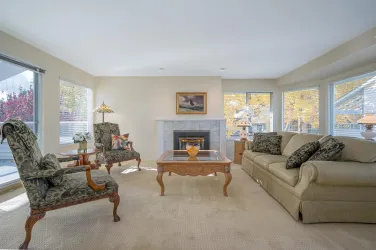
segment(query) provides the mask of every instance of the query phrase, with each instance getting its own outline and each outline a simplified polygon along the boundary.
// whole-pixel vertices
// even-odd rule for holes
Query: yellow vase
[[[186,149],[189,155],[192,156],[196,156],[198,153],[200,149],[200,145],[199,144],[187,143],[186,145]]]

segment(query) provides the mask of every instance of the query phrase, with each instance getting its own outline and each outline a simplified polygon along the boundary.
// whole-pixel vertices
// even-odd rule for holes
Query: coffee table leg
[[[159,184],[161,188],[161,191],[160,196],[164,196],[164,184],[162,179],[163,175],[163,172],[159,172],[157,175],[156,179]]]
[[[228,196],[227,191],[227,187],[230,183],[232,179],[232,177],[231,173],[225,173],[225,183],[223,189],[224,196],[228,197],[226,196]]]

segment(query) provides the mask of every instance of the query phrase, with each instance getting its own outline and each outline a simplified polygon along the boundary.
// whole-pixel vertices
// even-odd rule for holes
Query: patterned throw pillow
[[[295,151],[287,160],[286,165],[286,169],[297,168],[298,168],[305,162],[318,150],[320,146],[320,142],[319,141],[315,141],[313,142],[309,142],[305,144]]]
[[[41,170],[57,170],[61,169],[60,163],[59,163],[57,158],[56,155],[52,154],[47,154],[42,158]],[[65,176],[61,175],[63,176],[58,176],[47,178],[47,181],[53,186],[57,186],[61,184],[64,181],[65,177]]]
[[[264,136],[275,135],[277,135],[277,132],[270,132],[266,133],[254,133],[253,138],[253,142],[251,146],[251,150],[254,151],[253,149],[254,147],[254,143],[258,143],[259,139]]]
[[[330,136],[330,137],[321,143],[320,147],[309,159],[309,161],[334,161],[338,159],[341,155],[343,149],[344,149],[345,145],[337,139]]]
[[[252,151],[257,152],[267,153],[275,155],[281,155],[281,146],[282,136],[280,135],[265,135],[257,137],[257,139],[253,141],[253,144]]]
[[[112,149],[115,150],[128,150],[130,149],[129,144],[128,137],[129,139],[129,132],[128,134],[118,135],[112,135]]]

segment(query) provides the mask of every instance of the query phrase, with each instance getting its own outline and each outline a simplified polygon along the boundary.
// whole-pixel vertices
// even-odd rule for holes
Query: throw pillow
[[[115,150],[129,150],[129,144],[128,137],[129,139],[129,134],[124,134],[122,135],[112,135],[112,149]]]
[[[61,169],[60,163],[59,163],[57,158],[56,155],[52,154],[47,154],[42,158],[41,170],[57,170]],[[61,184],[64,180],[66,178],[62,175],[63,176],[58,176],[47,178],[47,181],[53,186],[57,186]]]
[[[309,159],[309,161],[334,161],[338,159],[341,155],[343,149],[344,149],[345,145],[337,139],[332,137],[331,137],[327,139],[320,145],[320,147]]]
[[[318,150],[320,146],[320,142],[319,141],[315,141],[313,142],[309,142],[305,144],[295,151],[287,160],[286,165],[286,169],[297,168],[298,168],[305,162]]]
[[[264,135],[266,136],[261,136],[257,138],[257,140],[253,142],[253,147],[252,151],[257,152],[267,153],[275,155],[281,155],[281,146],[282,136],[280,135]]]
[[[251,150],[254,151],[253,149],[254,145],[254,143],[258,143],[258,141],[261,137],[266,136],[273,135],[277,135],[277,132],[269,132],[267,133],[254,133],[253,138],[253,142],[251,146]]]

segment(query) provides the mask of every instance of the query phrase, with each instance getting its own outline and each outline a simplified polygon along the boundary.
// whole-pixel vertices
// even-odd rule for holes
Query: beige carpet
[[[351,249],[376,249],[376,225],[364,224],[323,224],[305,225],[296,221],[270,196],[237,165],[233,165],[233,179],[228,189],[229,194],[227,198],[222,195],[223,175],[203,177],[164,176],[166,191],[164,198],[159,196],[159,187],[155,180],[156,171],[154,162],[142,163],[142,171],[138,172],[128,166],[114,167],[111,174],[120,184],[121,201],[118,212],[122,220],[115,224],[112,220],[112,204],[106,199],[49,212],[44,219],[38,222],[34,227],[32,240],[29,247],[33,249],[169,249],[173,250],[184,249]],[[28,206],[24,205],[10,211],[0,211],[0,248],[17,248],[24,238],[24,222],[27,216]],[[0,202],[4,202],[4,197],[9,198],[7,193]],[[14,194],[21,193],[19,188]],[[127,173],[120,173],[128,168]]]

